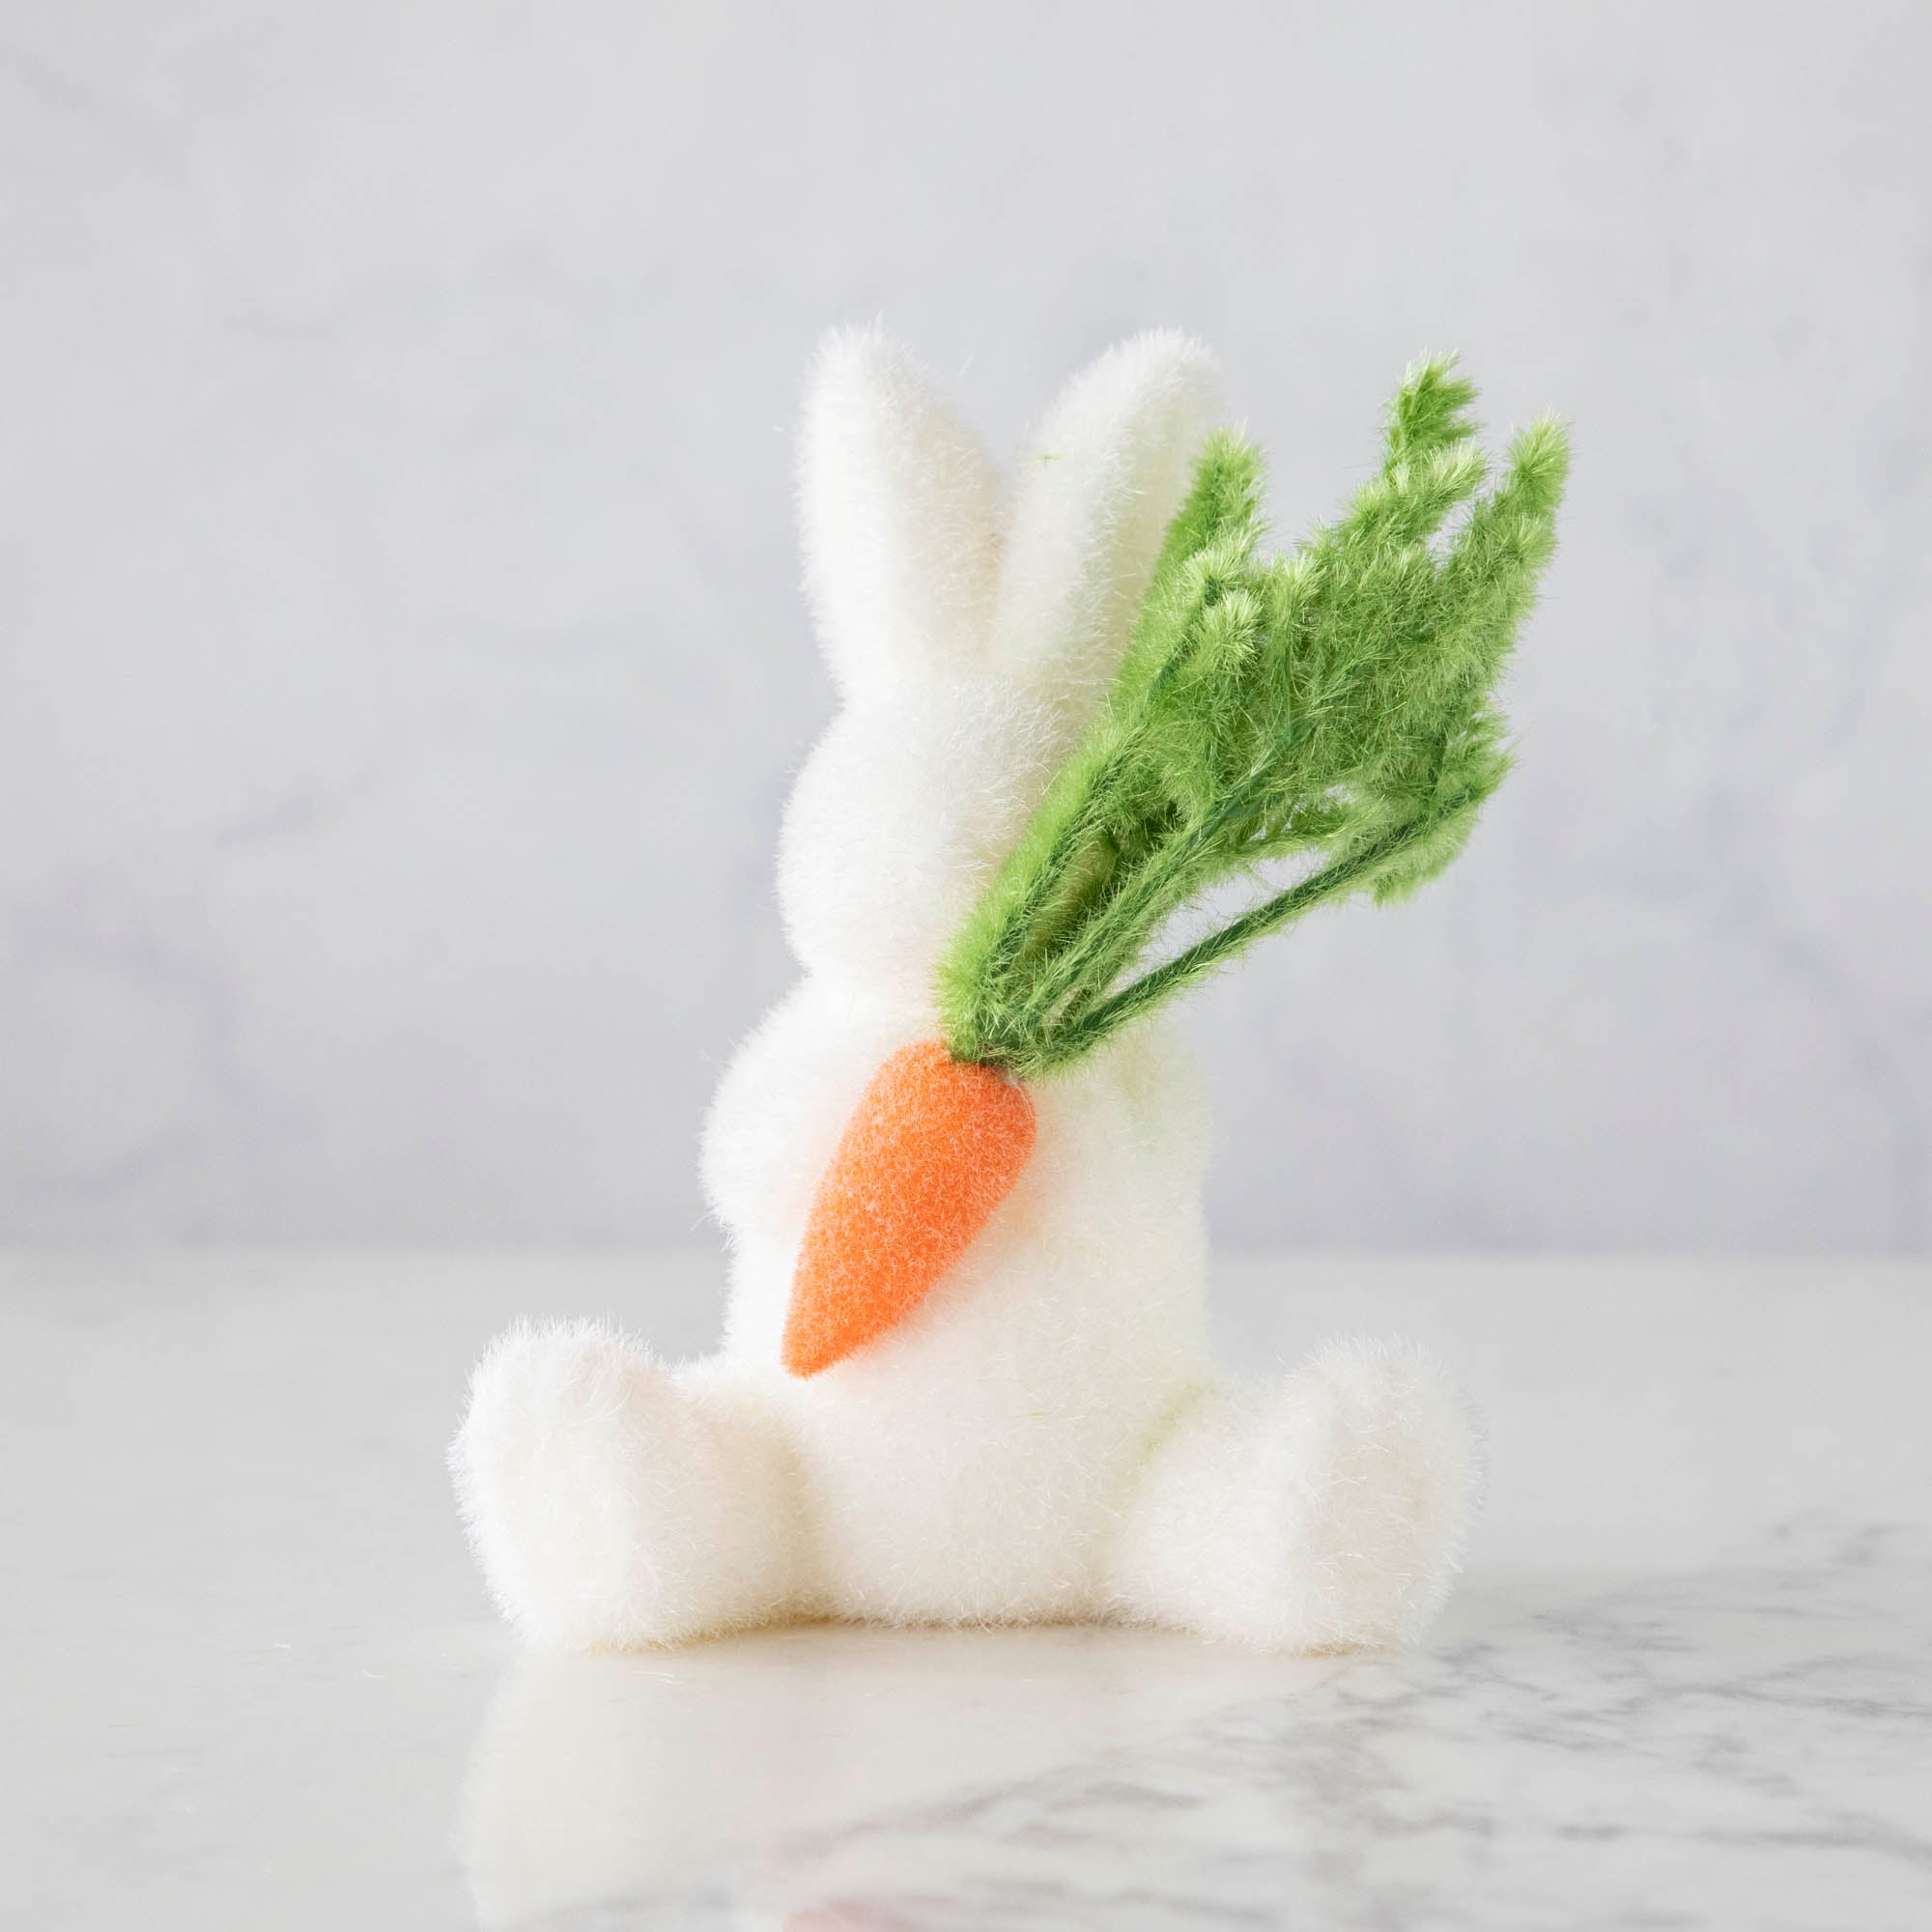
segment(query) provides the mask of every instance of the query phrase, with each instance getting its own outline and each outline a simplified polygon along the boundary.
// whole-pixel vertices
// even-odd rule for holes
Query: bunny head
[[[800,455],[800,501],[808,596],[842,708],[801,774],[782,830],[780,903],[794,951],[809,972],[865,982],[895,997],[924,998],[937,955],[1007,851],[1110,682],[1171,518],[1214,414],[1215,384],[1208,353],[1172,331],[1139,335],[1110,350],[1067,384],[1003,490],[983,450],[945,406],[925,374],[902,347],[875,327],[834,333],[822,348],[808,396]]]

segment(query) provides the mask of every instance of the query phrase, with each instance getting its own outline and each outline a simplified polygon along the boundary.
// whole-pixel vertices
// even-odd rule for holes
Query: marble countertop
[[[37,1927],[785,1928],[787,1932],[1211,1927],[1921,1927],[1932,1922],[1932,1270],[1918,1264],[1230,1259],[1219,1268],[1217,1321],[1242,1359],[1282,1358],[1339,1329],[1411,1333],[1459,1369],[1490,1423],[1490,1501],[1461,1591],[1420,1653],[1402,1657],[1271,1661],[1147,1633],[784,1631],[658,1656],[569,1662],[522,1658],[487,1613],[454,1523],[440,1462],[470,1356],[515,1314],[611,1312],[674,1352],[702,1348],[716,1320],[716,1263],[704,1257],[16,1257],[0,1264],[1,1776],[12,1848],[0,1861],[0,1921]]]

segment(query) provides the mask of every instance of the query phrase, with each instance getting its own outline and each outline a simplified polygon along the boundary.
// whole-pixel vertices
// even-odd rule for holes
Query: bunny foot
[[[642,1350],[597,1324],[514,1329],[498,1339],[474,1373],[467,1419],[450,1451],[450,1464],[473,1546],[493,1596],[524,1637],[544,1648],[581,1651],[664,1644],[767,1620],[780,1611],[788,1591],[787,1526],[795,1517],[782,1449],[753,1417],[703,1392],[684,1389]]]
[[[1126,1512],[1113,1561],[1113,1607],[1123,1620],[1177,1626],[1274,1650],[1312,1652],[1398,1645],[1414,1639],[1438,1607],[1455,1568],[1465,1529],[1476,1461],[1470,1424],[1456,1395],[1423,1357],[1406,1347],[1351,1340],[1327,1346],[1282,1382],[1209,1390],[1196,1400],[1157,1449]]]

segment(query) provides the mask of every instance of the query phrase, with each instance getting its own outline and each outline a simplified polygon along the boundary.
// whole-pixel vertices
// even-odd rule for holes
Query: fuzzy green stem
[[[1551,552],[1568,454],[1561,426],[1541,420],[1518,436],[1492,488],[1466,412],[1474,392],[1445,357],[1414,364],[1389,410],[1380,472],[1288,559],[1258,556],[1261,464],[1251,445],[1224,431],[1207,442],[1187,499],[1170,526],[1110,700],[941,962],[938,990],[945,1036],[955,1054],[1028,1077],[1062,1067],[1263,936],[1356,889],[1387,903],[1417,888],[1450,864],[1511,761],[1492,693]],[[1316,855],[1309,876],[1122,985],[1180,909],[1262,863]],[[1443,548],[1433,540],[1462,502],[1473,508]]]
[[[1210,972],[1255,940],[1281,929],[1324,901],[1360,886],[1414,839],[1415,834],[1405,831],[1318,871],[1182,951],[1121,990],[1082,1012],[1055,1034],[1039,1069],[1043,1071],[1065,1065],[1093,1049],[1120,1027]]]

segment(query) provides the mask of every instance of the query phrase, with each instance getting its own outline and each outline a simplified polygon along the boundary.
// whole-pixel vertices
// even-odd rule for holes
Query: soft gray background
[[[1513,685],[1523,764],[1452,877],[1407,910],[1320,919],[1219,984],[1196,1013],[1222,1122],[1214,1209],[1234,1244],[1922,1249],[1928,1231],[1927,521],[1928,7],[778,8],[5,1],[0,15],[0,1234],[18,1238],[676,1239],[695,1232],[694,1131],[732,1040],[789,978],[768,883],[780,799],[829,705],[795,591],[789,436],[801,365],[825,324],[884,311],[1006,452],[1069,368],[1135,327],[1177,323],[1218,347],[1234,405],[1272,450],[1281,524],[1321,514],[1368,464],[1380,399],[1417,348],[1461,347],[1499,424],[1552,404],[1575,419],[1578,461],[1563,550]]]

